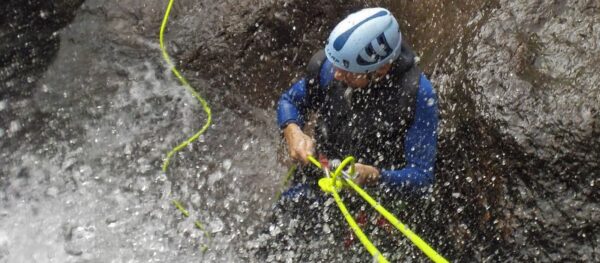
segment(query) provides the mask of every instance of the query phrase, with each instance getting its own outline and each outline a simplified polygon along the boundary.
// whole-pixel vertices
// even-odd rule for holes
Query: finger
[[[303,151],[300,149],[295,149],[291,155],[291,156],[293,160],[302,162],[302,163],[306,164],[306,157],[304,157]]]
[[[300,153],[300,157],[301,161],[305,164],[308,164],[308,153],[305,151],[301,151]]]
[[[312,155],[314,155],[315,142],[314,141],[311,137],[307,142],[307,148],[306,146],[307,154]]]
[[[356,177],[355,181],[358,185],[362,186],[364,183],[364,176],[362,174],[358,174],[360,175]]]
[[[373,183],[375,180],[375,176],[373,174],[369,174],[368,178],[368,182],[371,183]]]
[[[308,164],[309,160],[308,159],[309,154],[306,150],[305,148],[301,148],[297,151],[299,159],[299,160],[303,162],[303,164]]]
[[[360,178],[360,176],[357,176],[357,177],[353,179],[353,182],[359,185],[361,185]]]
[[[300,145],[302,146],[300,150],[300,153],[301,157],[305,164],[309,162],[308,157],[314,155],[314,144],[311,138],[310,137],[306,137],[306,139],[302,141]]]
[[[364,167],[361,165],[357,164],[355,167],[355,172],[361,175],[361,178],[362,176],[364,180],[364,175],[366,174],[364,170]]]
[[[306,163],[305,142],[305,140],[299,140],[294,150],[296,155],[296,159],[299,161],[301,161],[304,163]]]
[[[311,154],[311,156],[314,152],[314,146],[311,142],[307,147],[306,150],[307,154]]]

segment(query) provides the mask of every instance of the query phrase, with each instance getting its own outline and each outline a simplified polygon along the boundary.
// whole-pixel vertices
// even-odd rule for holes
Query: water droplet
[[[227,159],[223,161],[223,167],[226,171],[230,169],[232,165],[232,161],[229,159]]]
[[[327,207],[331,205],[334,201],[334,199],[332,198],[330,198],[326,200],[324,204],[325,207]]]
[[[224,223],[218,218],[215,218],[215,219],[209,222],[209,227],[211,232],[213,233],[217,233],[223,231],[224,227]]]
[[[249,235],[252,235],[254,232],[254,227],[251,226],[246,229],[246,233]]]
[[[269,231],[272,236],[275,236],[279,234],[280,232],[281,234],[281,229],[277,226],[272,225],[269,227]]]
[[[51,186],[53,187],[49,187],[46,192],[46,195],[52,197],[57,197],[59,190],[55,187]]]
[[[127,143],[125,147],[124,152],[127,155],[131,155],[132,153],[132,149],[131,144]]]
[[[427,98],[427,106],[430,107],[434,105],[435,101],[433,98],[429,98],[428,100]]]
[[[209,186],[213,186],[216,181],[218,181],[223,178],[224,174],[220,171],[216,171],[208,176],[208,184]]]
[[[331,230],[328,224],[324,224],[323,227],[323,232],[327,234],[331,233]]]
[[[9,130],[7,130],[11,133],[14,133],[20,130],[21,126],[19,122],[19,121],[14,120],[16,121],[11,121],[9,126]]]

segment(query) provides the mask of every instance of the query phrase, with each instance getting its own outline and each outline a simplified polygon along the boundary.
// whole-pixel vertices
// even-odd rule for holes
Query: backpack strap
[[[326,59],[325,50],[321,49],[312,56],[307,65],[306,72],[307,93],[309,99],[309,103],[313,109],[319,105],[324,96],[324,89],[320,85],[320,73],[322,66]]]
[[[307,65],[307,80],[311,81],[311,79],[318,85],[319,76],[321,68],[326,58],[326,57],[325,53],[323,49],[321,49],[313,55]]]

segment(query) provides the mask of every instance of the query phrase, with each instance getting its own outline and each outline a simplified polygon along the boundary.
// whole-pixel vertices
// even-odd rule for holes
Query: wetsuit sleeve
[[[309,85],[306,78],[301,79],[292,85],[289,90],[282,94],[278,103],[277,114],[278,127],[283,128],[290,123],[295,123],[303,128],[306,114],[310,110],[315,110],[321,98],[325,96],[326,87],[330,84],[333,79],[334,68],[332,63],[327,60],[321,65],[318,78],[319,84],[320,85]],[[310,86],[314,89],[309,92]]]
[[[279,127],[282,129],[289,123],[294,123],[298,125],[302,128],[304,124],[304,120],[308,106],[308,100],[306,80],[303,78],[298,81],[291,86],[290,89],[283,93],[279,100],[278,104],[277,113],[277,119]]]
[[[436,155],[437,145],[438,106],[437,97],[429,80],[421,73],[419,90],[417,94],[417,101],[416,105],[415,118],[405,137],[405,149],[406,165],[403,169],[397,170],[381,170],[381,180],[386,183],[392,186],[407,186],[413,188],[418,188],[428,186],[433,183],[434,177],[434,168]]]

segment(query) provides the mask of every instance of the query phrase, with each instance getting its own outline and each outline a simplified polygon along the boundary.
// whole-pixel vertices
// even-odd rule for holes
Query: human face
[[[391,68],[391,64],[386,64],[373,72],[367,73],[355,73],[351,72],[335,67],[334,77],[335,79],[344,83],[353,88],[363,88],[367,86],[370,82],[374,82],[378,81],[387,74],[390,68]]]

